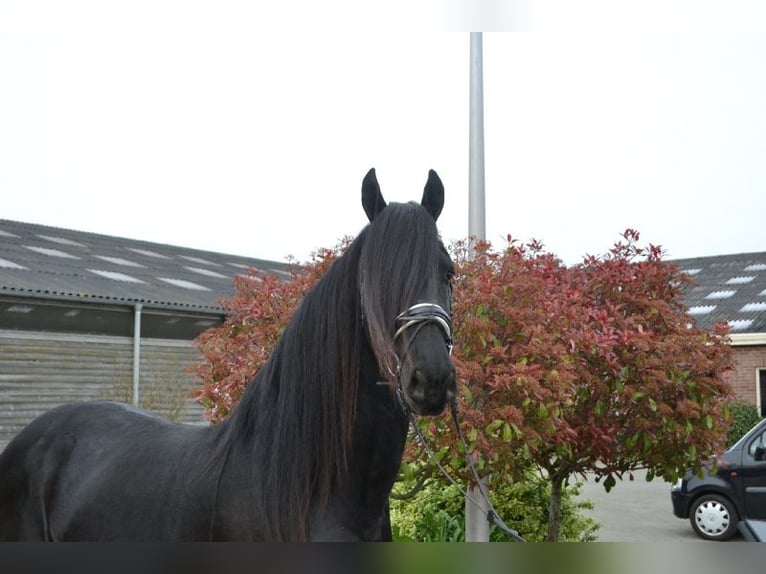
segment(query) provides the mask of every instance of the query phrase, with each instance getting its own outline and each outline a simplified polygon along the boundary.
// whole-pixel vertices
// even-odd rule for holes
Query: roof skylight
[[[744,319],[742,320],[729,320],[728,323],[729,327],[734,331],[739,331],[744,330],[748,328],[752,325],[753,321],[752,319]]]
[[[1,258],[0,259],[0,267],[10,269],[26,269],[28,268],[8,260]]]
[[[725,282],[725,284],[746,284],[752,282],[755,278],[755,276],[738,276],[732,278]]]
[[[74,255],[55,249],[40,247],[36,246],[32,246],[24,245],[25,248],[35,252],[49,256],[54,257],[73,259],[81,259]]]
[[[170,258],[167,256],[150,250],[144,249],[132,248],[128,247],[129,250],[144,256],[156,258],[166,259]]]
[[[36,234],[36,236],[42,239],[63,245],[73,246],[80,247],[85,247],[85,245],[79,242],[65,238],[55,236],[51,236],[40,234]]]
[[[117,281],[133,283],[144,283],[144,281],[134,277],[122,273],[104,270],[92,269],[88,269],[90,272],[105,278]]]
[[[736,293],[736,290],[717,290],[719,291],[714,291],[709,294],[704,298],[708,299],[724,299],[728,298],[732,296]]]
[[[766,270],[766,263],[755,263],[757,264],[752,264],[747,266],[744,270],[747,271],[762,271]]]
[[[211,291],[208,287],[203,286],[193,282],[180,279],[160,277],[158,279],[169,284],[186,289],[194,290]]]
[[[752,302],[744,305],[740,310],[740,312],[759,312],[766,311],[766,302]]]
[[[229,278],[226,275],[207,269],[192,267],[184,267],[187,269],[196,273],[211,277],[220,278]]]
[[[692,315],[703,315],[711,313],[716,307],[716,305],[704,305],[702,306],[693,306],[688,309],[688,313]]]
[[[118,265],[134,267],[145,267],[145,266],[135,262],[121,258],[108,256],[96,255],[95,257],[108,262]]]
[[[180,257],[189,261],[205,265],[215,266],[219,266],[219,264],[210,261],[202,258],[191,256],[181,255]]]

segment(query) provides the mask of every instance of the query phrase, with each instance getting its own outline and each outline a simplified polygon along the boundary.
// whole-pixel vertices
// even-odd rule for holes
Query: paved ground
[[[634,473],[635,481],[624,480],[620,482],[607,494],[602,485],[588,478],[581,491],[581,497],[595,502],[595,508],[592,514],[602,525],[598,533],[599,541],[616,542],[705,542],[692,531],[689,521],[677,518],[673,515],[670,497],[670,484],[658,479],[646,483],[644,471]],[[738,535],[732,541],[742,540]]]

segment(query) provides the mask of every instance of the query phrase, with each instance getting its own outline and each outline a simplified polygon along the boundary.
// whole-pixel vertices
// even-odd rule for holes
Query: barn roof
[[[161,244],[15,221],[0,219],[0,295],[127,305],[143,304],[152,307],[210,313],[222,313],[221,299],[233,295],[233,277],[250,267],[289,278],[289,264]]]
[[[694,284],[685,291],[685,303],[696,320],[698,327],[707,328],[717,321],[725,321],[729,323],[734,341],[738,335],[766,334],[766,252],[761,252],[682,259],[671,261],[692,276]]]
[[[142,304],[150,307],[219,314],[223,312],[219,301],[233,294],[233,277],[250,267],[289,278],[289,264],[40,225],[0,219],[0,295],[127,305]],[[700,327],[709,328],[716,320],[728,321],[734,337],[766,334],[766,252],[761,252],[671,260],[692,276],[694,284],[685,291],[685,302]]]

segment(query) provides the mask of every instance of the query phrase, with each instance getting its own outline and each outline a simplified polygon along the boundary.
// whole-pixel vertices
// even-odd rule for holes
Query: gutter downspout
[[[133,354],[133,368],[132,391],[132,402],[134,406],[139,406],[140,369],[140,352],[141,330],[141,322],[142,304],[136,304],[134,308],[134,331]]]

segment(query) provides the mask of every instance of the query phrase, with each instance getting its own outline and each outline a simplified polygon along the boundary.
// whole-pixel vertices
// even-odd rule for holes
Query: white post
[[[484,131],[483,126],[483,67],[482,32],[471,32],[470,37],[470,88],[469,111],[469,238],[482,240],[486,238],[485,223]],[[468,497],[465,502],[465,542],[489,542],[489,524],[487,520],[488,506],[477,485],[468,489]]]
[[[482,36],[481,32],[470,33],[470,87],[469,110],[469,230],[469,236],[479,239],[485,239],[485,187],[483,97],[483,63]]]
[[[466,542],[489,542],[489,537],[490,525],[487,519],[489,508],[478,487],[472,485],[468,490],[468,495],[465,502],[465,538]]]

